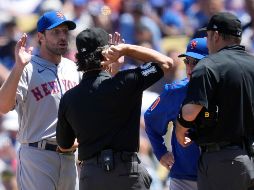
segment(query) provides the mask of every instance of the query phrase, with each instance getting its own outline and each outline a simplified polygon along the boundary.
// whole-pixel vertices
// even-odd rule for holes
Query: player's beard
[[[58,44],[54,44],[54,45],[51,43],[47,43],[46,45],[46,49],[53,54],[61,56],[62,55],[66,54],[68,50],[68,42],[65,43],[67,44],[66,47],[60,47],[60,45]]]

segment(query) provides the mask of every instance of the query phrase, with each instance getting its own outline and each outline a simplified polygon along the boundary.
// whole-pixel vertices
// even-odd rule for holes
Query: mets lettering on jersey
[[[33,95],[36,99],[36,101],[38,101],[42,99],[44,97],[50,94],[55,94],[60,93],[60,89],[61,89],[57,81],[49,81],[51,82],[44,83],[39,86],[36,87],[31,90],[31,91]],[[72,88],[77,85],[77,83],[72,81],[66,80],[61,80],[65,90],[66,91]]]

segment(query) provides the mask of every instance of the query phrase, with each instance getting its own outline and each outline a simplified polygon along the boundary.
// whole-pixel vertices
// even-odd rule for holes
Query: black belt
[[[225,149],[243,149],[243,147],[244,147],[242,143],[235,143],[227,142],[224,142],[220,143],[214,143],[204,144],[200,145],[202,153],[207,152],[215,152]]]
[[[131,152],[122,151],[118,152],[114,152],[113,154],[115,162],[117,160],[119,160],[123,162],[136,162],[140,163],[140,158],[139,160],[138,156],[136,152]],[[101,163],[102,157],[101,159],[101,155],[99,152],[98,154],[90,158],[86,159],[82,161],[81,160],[81,165],[83,162],[87,163],[85,162]]]
[[[28,143],[29,146],[39,148],[46,150],[53,151],[57,151],[57,147],[59,146],[52,144],[50,144],[46,142],[45,145],[40,145],[44,143],[39,142],[35,142],[33,143]]]

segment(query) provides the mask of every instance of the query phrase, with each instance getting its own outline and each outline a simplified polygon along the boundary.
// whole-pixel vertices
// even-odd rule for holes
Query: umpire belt
[[[141,162],[139,158],[138,157],[137,153],[135,152],[119,151],[121,152],[113,152],[114,161],[117,162],[118,160],[124,162],[136,162],[140,163]],[[81,161],[80,165],[81,164],[86,163],[93,163],[100,164],[102,162],[102,158],[100,153],[98,153],[98,154],[88,159]]]
[[[223,142],[219,143],[214,143],[204,144],[200,145],[202,153],[207,152],[215,152],[225,149],[243,149],[243,144],[239,143]]]
[[[52,151],[57,151],[57,148],[58,146],[54,144],[51,144],[44,140],[41,141],[32,143],[28,143],[28,146],[35,147],[41,149]]]

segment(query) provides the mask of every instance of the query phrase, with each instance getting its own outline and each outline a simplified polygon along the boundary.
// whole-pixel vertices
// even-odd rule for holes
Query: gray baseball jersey
[[[16,107],[19,117],[19,129],[17,138],[21,145],[18,154],[19,161],[17,173],[18,188],[22,190],[24,189],[49,190],[71,190],[78,189],[78,181],[77,168],[75,164],[75,158],[74,154],[61,154],[55,151],[47,150],[43,148],[30,146],[28,143],[45,143],[56,144],[55,138],[59,104],[61,97],[65,92],[79,83],[81,79],[81,75],[77,70],[76,64],[66,58],[62,58],[60,63],[56,65],[45,60],[37,56],[32,56],[31,62],[26,65],[18,85],[16,96]]]
[[[31,62],[26,66],[22,75],[18,86],[16,99],[17,103],[16,109],[19,114],[19,120],[20,126],[17,137],[20,143],[26,143],[37,142],[43,139],[54,140],[55,138],[58,109],[59,104],[61,96],[68,90],[78,84],[82,76],[78,72],[75,63],[65,58],[62,59],[58,66],[54,64],[50,63],[43,59],[37,56],[32,56]]]

